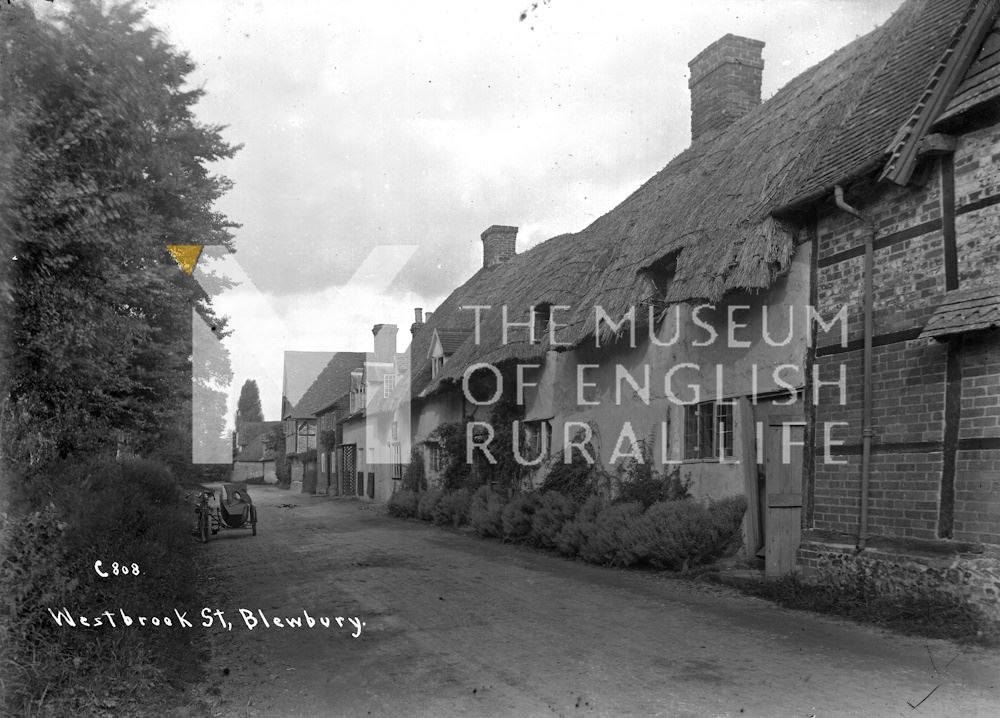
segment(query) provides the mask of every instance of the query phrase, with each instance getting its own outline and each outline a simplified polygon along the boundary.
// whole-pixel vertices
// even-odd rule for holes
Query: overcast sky
[[[764,40],[764,99],[796,75],[886,19],[902,0],[788,0],[607,2],[552,0],[530,11],[530,2],[341,2],[333,0],[167,0],[148,4],[150,21],[199,65],[191,80],[207,92],[197,108],[201,121],[228,125],[223,137],[244,147],[235,158],[216,167],[236,185],[217,207],[242,226],[236,233],[238,267],[226,259],[227,272],[243,277],[243,286],[218,299],[217,307],[231,318],[234,395],[247,377],[258,380],[266,419],[278,419],[283,350],[371,350],[373,323],[399,324],[401,351],[405,346],[416,305],[430,311],[482,264],[480,232],[493,223],[519,226],[518,251],[558,234],[580,230],[616,205],[690,143],[688,60],[727,32]]]

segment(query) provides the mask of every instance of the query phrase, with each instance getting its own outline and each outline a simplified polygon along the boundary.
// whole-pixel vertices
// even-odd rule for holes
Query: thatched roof
[[[869,174],[884,158],[897,135],[920,105],[933,70],[948,57],[945,50],[965,28],[970,0],[908,0],[885,24],[858,39],[791,81],[770,99],[726,129],[704,135],[615,208],[578,233],[557,236],[497,266],[482,269],[443,303],[414,338],[412,355],[421,363],[434,329],[472,330],[474,312],[458,310],[463,305],[492,305],[495,309],[483,312],[480,347],[468,338],[447,362],[441,375],[432,383],[425,361],[414,371],[413,390],[426,395],[459,378],[471,362],[531,361],[541,358],[550,347],[549,338],[532,346],[523,331],[502,342],[500,305],[507,305],[513,319],[526,320],[530,304],[569,305],[572,309],[559,314],[558,340],[576,345],[595,334],[594,306],[601,306],[610,316],[619,317],[635,305],[637,325],[644,323],[650,303],[660,309],[667,303],[702,300],[716,302],[731,290],[763,291],[788,270],[795,250],[796,228],[777,218],[783,208],[829,195],[834,184]],[[657,296],[647,273],[654,265],[673,256],[677,264],[664,296]],[[609,327],[601,325],[602,339],[613,340]]]

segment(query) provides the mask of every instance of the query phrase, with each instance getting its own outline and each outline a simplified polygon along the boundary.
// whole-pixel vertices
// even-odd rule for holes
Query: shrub
[[[539,504],[532,517],[531,534],[532,543],[545,548],[555,548],[558,535],[566,523],[572,520],[575,514],[576,507],[572,501],[556,491],[548,491],[542,495]]]
[[[742,541],[742,524],[744,515],[747,509],[747,501],[744,495],[734,495],[710,503],[708,509],[714,528],[716,541],[712,553],[713,558],[734,553],[733,549]]]
[[[517,494],[503,509],[501,517],[502,525],[502,535],[505,541],[518,542],[530,540],[532,524],[532,518],[540,502],[538,495],[532,492]]]
[[[575,515],[574,519],[564,524],[556,539],[556,548],[565,555],[570,556],[578,555],[586,544],[595,527],[597,517],[607,504],[606,500],[600,496],[594,495],[586,500]]]
[[[627,566],[635,564],[638,559],[634,544],[635,535],[630,529],[642,516],[643,506],[637,502],[615,504],[607,507],[598,514],[587,539],[580,548],[580,557],[589,562],[611,566]]]
[[[468,522],[469,515],[470,495],[469,491],[464,488],[459,490],[444,494],[433,510],[433,520],[435,524],[442,525],[449,524],[458,527]]]
[[[387,505],[388,513],[393,516],[401,518],[408,518],[416,516],[418,505],[418,496],[413,490],[403,489],[394,493],[390,498]]]
[[[135,691],[138,682],[153,681],[158,674],[175,668],[178,655],[189,655],[190,647],[182,632],[154,630],[119,632],[107,640],[93,640],[93,634],[57,628],[39,606],[65,607],[72,615],[95,614],[113,605],[131,614],[154,615],[166,606],[191,603],[194,595],[193,512],[185,503],[174,476],[161,464],[144,460],[78,459],[51,464],[18,482],[14,511],[4,519],[0,539],[0,657],[4,664],[6,701],[0,713],[25,714],[28,699],[36,703],[31,713],[36,715],[40,696],[48,696],[49,714],[86,714],[84,709],[61,704],[61,687],[86,684],[90,695],[110,694],[128,685]],[[126,580],[102,580],[92,568],[99,558],[110,573],[115,562],[122,567],[137,564],[141,573]]]
[[[701,562],[712,553],[716,545],[716,530],[711,516],[705,507],[691,500],[671,502],[661,502],[653,505],[630,527],[627,542],[632,545],[637,561],[648,561],[653,567],[674,570],[682,570]]]
[[[654,504],[663,501],[678,501],[689,497],[690,480],[681,481],[678,468],[666,476],[652,469],[650,463],[640,464],[636,462],[626,469],[626,476],[622,478],[615,503],[624,503],[637,502],[647,509]]]
[[[550,470],[539,487],[539,492],[556,491],[570,499],[579,506],[589,498],[597,494],[601,475],[599,468],[594,464],[588,463],[579,450],[573,451],[571,460],[566,463],[566,452],[572,450],[568,448],[563,451],[562,457],[553,462]],[[588,449],[591,456],[596,456],[596,450],[589,444]]]
[[[470,523],[479,535],[485,537],[502,537],[502,514],[504,506],[504,501],[502,496],[490,490],[488,486],[483,486],[475,492],[470,501],[469,513]]]
[[[434,509],[444,494],[442,490],[437,488],[433,488],[422,493],[419,498],[417,510],[417,517],[422,520],[427,521],[433,520],[434,514]]]
[[[411,451],[409,463],[405,467],[402,482],[402,488],[418,493],[428,489],[423,454],[421,448],[414,446]]]

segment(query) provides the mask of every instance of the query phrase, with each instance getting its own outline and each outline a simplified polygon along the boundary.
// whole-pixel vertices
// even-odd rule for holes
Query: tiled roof
[[[331,355],[326,365],[308,388],[299,401],[291,411],[290,418],[306,419],[315,417],[316,412],[329,406],[350,389],[351,371],[363,366],[368,355],[364,352],[336,352]]]
[[[332,358],[334,352],[298,351],[284,351],[284,357],[281,418],[289,418],[297,403],[301,401],[305,394]]]
[[[445,356],[450,356],[474,333],[470,330],[460,329],[441,329],[436,332]]]
[[[989,33],[972,65],[939,119],[944,120],[955,116],[975,105],[1000,97],[1000,19],[998,19]]]
[[[920,336],[922,338],[933,338],[941,340],[954,335],[1000,328],[1000,285],[948,291],[945,300],[931,317]]]
[[[861,87],[852,105],[833,133],[820,161],[799,193],[805,196],[851,178],[882,160],[901,127],[914,111],[934,70],[969,6],[969,0],[912,0],[904,4],[878,31],[878,42],[866,59]]]

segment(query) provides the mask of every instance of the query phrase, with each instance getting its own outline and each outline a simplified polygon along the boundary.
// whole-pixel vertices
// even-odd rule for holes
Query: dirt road
[[[209,632],[213,649],[207,690],[217,716],[855,716],[1000,716],[1000,655],[939,641],[904,638],[836,620],[785,610],[724,588],[681,581],[654,574],[603,569],[411,521],[397,520],[355,501],[293,495],[273,488],[251,489],[260,514],[259,534],[224,532],[202,547],[212,566],[214,606],[233,627],[218,629],[218,613]],[[261,618],[304,617],[303,610],[312,618],[330,617],[330,628],[264,627]],[[250,631],[239,610],[252,611],[259,624]],[[359,633],[350,616],[365,622]]]

